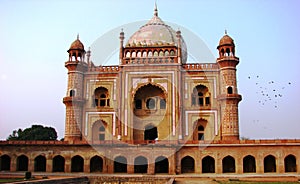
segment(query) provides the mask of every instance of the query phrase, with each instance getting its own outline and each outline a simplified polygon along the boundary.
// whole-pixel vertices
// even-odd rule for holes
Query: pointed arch
[[[210,156],[207,156],[203,158],[202,161],[202,173],[215,173],[215,160],[214,158]]]
[[[6,155],[2,155],[0,158],[0,171],[10,171],[11,159],[8,155],[4,154]]]
[[[194,173],[195,171],[195,163],[194,159],[190,156],[185,156],[185,157],[181,159],[181,173]]]
[[[17,159],[17,171],[27,171],[28,169],[28,157],[24,155],[20,155],[22,156],[18,156]]]
[[[276,172],[276,159],[273,155],[269,155],[265,157],[264,160],[264,172]]]
[[[243,172],[246,173],[255,173],[256,171],[256,164],[255,157],[251,156],[253,155],[247,155],[249,156],[245,156],[243,159]]]
[[[103,170],[103,159],[99,156],[96,155],[90,159],[90,172],[102,172]]]
[[[52,171],[55,172],[64,172],[65,164],[65,158],[63,156],[59,155],[58,155],[54,157],[52,161]]]
[[[106,122],[102,120],[97,120],[99,121],[95,121],[92,126],[92,140],[95,141],[104,141],[106,137],[107,124]]]
[[[155,161],[155,173],[168,173],[169,171],[169,163],[168,158],[167,158],[163,156],[160,156],[156,158]]]
[[[46,160],[45,156],[41,155],[37,156],[34,160],[34,171],[41,172],[45,172],[46,170]]]
[[[107,88],[101,86],[101,87],[96,88],[94,91],[94,106],[99,107],[109,107],[110,105],[110,96],[109,92]]]
[[[127,173],[127,159],[123,156],[119,156],[115,158],[114,161],[114,172],[117,173]]]
[[[291,155],[286,156],[284,159],[285,172],[297,172],[296,158],[295,156],[290,154]]]
[[[208,123],[206,119],[201,118],[197,120],[193,123],[193,131],[194,129],[193,138],[195,140],[205,140],[205,130]]]
[[[223,173],[235,173],[235,159],[231,156],[227,156],[222,159],[222,163]]]
[[[149,82],[147,83],[139,84],[134,90],[133,88],[132,95],[133,99],[135,99],[135,97],[138,91],[142,89],[143,88],[147,88],[156,87],[160,89],[161,91],[162,89],[163,95],[162,97],[165,99],[167,99],[167,96],[168,94],[165,88],[162,86],[156,83]]]
[[[148,162],[147,158],[146,158],[142,156],[139,156],[135,158],[134,163],[134,173],[147,173],[148,169]]]
[[[73,157],[72,156],[71,163],[71,172],[83,172],[84,160],[81,156],[77,155]]]
[[[210,101],[211,95],[207,86],[200,84],[193,88],[193,91],[191,95],[192,103],[191,105],[194,106],[201,106],[199,107],[206,106],[210,106],[211,104],[211,99]]]
[[[154,140],[158,138],[158,134],[157,127],[153,126],[155,125],[150,124],[145,126],[144,136],[144,140]]]

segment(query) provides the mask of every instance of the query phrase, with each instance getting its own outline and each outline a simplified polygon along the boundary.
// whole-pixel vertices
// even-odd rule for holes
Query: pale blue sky
[[[64,133],[65,107],[62,100],[66,92],[67,71],[63,66],[68,57],[66,52],[78,33],[86,48],[102,35],[111,30],[121,25],[137,21],[151,19],[153,12],[154,0],[101,1],[47,0],[42,1],[34,0],[0,0],[0,111],[0,139],[5,139],[15,129],[28,127],[35,123],[55,127],[61,139]],[[296,0],[229,0],[225,1],[213,0],[206,1],[196,0],[181,1],[177,0],[158,0],[159,15],[164,21],[178,24],[192,31],[202,39],[215,56],[217,56],[217,44],[224,33],[224,29],[228,29],[228,33],[236,42],[236,55],[241,58],[238,67],[238,81],[239,93],[243,95],[243,99],[240,105],[240,132],[242,136],[253,138],[300,138],[298,131],[300,122],[300,80],[299,63],[300,23],[299,18],[300,2]],[[266,96],[267,92],[271,97],[271,101]],[[117,40],[119,35],[115,35]]]

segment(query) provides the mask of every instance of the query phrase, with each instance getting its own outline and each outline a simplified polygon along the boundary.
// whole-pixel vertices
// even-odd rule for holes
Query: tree
[[[6,139],[8,140],[57,140],[57,133],[55,129],[51,127],[45,127],[41,125],[32,125],[31,128],[27,128],[23,130],[22,129],[14,130],[10,136]]]

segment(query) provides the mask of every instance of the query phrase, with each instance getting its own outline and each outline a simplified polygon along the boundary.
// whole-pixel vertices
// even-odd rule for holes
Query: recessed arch
[[[104,141],[106,137],[107,124],[106,122],[102,120],[97,120],[99,121],[95,121],[92,126],[92,140],[95,141]]]
[[[215,173],[215,160],[214,158],[210,156],[207,156],[203,158],[202,161],[202,173]]]
[[[0,158],[0,171],[8,171],[10,170],[11,160],[10,156],[9,156],[5,154],[6,155],[2,155]]]
[[[107,88],[101,86],[101,87],[96,88],[94,91],[94,106],[99,107],[109,107],[110,105],[110,96],[109,92]]]
[[[147,173],[148,169],[148,162],[147,158],[146,158],[142,156],[139,156],[135,158],[134,163],[134,173]]]
[[[156,140],[158,138],[158,134],[157,127],[153,126],[155,125],[150,124],[145,126],[144,136],[144,140]]]
[[[37,156],[34,160],[34,171],[41,172],[45,172],[46,170],[46,160],[45,156],[41,155]]]
[[[84,160],[81,156],[77,155],[73,157],[72,156],[71,163],[71,172],[83,172]]]
[[[296,158],[295,156],[290,154],[291,155],[286,156],[284,159],[285,172],[297,172]]]
[[[28,169],[28,157],[24,155],[20,155],[22,156],[18,156],[17,159],[17,171],[27,171]]]
[[[254,157],[250,155],[246,156],[243,159],[243,172],[246,173],[255,173],[256,171],[256,164],[255,157]]]
[[[276,172],[276,159],[273,155],[269,155],[265,157],[264,160],[264,172]]]
[[[232,86],[228,86],[227,89],[227,94],[233,94],[233,90]]]
[[[231,156],[227,156],[222,159],[222,163],[223,173],[235,173],[235,159]]]
[[[64,172],[65,164],[65,158],[63,156],[59,155],[58,155],[54,157],[53,156],[52,165],[52,171],[55,172]]]
[[[195,163],[194,159],[190,156],[185,156],[185,157],[181,159],[181,173],[194,173],[195,171]]]
[[[206,119],[201,118],[197,120],[193,123],[193,140],[205,140],[206,135],[205,134],[205,130],[208,123]]]
[[[126,158],[122,156],[119,156],[115,158],[114,161],[114,172],[117,173],[127,173],[127,160]]]
[[[102,172],[103,170],[103,159],[99,156],[95,155],[97,156],[92,157],[90,160],[90,172]]]
[[[203,106],[210,106],[211,104],[211,99],[210,101],[211,95],[207,86],[200,84],[193,88],[193,91],[191,95],[191,99],[192,106],[198,106],[202,107]]]
[[[155,161],[155,173],[168,173],[169,171],[169,163],[168,158],[167,158],[163,156],[160,156],[156,158]]]

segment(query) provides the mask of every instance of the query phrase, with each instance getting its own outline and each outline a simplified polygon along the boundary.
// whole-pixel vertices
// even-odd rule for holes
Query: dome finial
[[[225,29],[225,35],[227,35],[227,29]]]
[[[79,32],[77,35],[77,40],[79,40]]]
[[[157,4],[155,0],[154,14],[154,16],[158,16]]]

